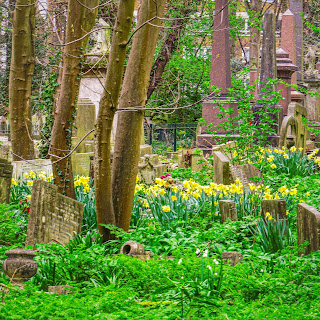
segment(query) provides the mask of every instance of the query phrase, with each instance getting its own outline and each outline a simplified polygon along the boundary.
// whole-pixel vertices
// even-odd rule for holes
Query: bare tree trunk
[[[117,15],[115,27],[113,34],[112,42],[105,84],[104,88],[105,90],[101,98],[98,116],[96,124],[95,149],[95,163],[94,174],[97,221],[99,230],[102,235],[104,241],[110,239],[110,235],[107,229],[100,224],[115,224],[115,220],[112,199],[111,174],[111,163],[110,158],[112,125],[114,117],[118,104],[120,91],[123,77],[124,65],[126,57],[126,45],[129,35],[131,27],[135,1],[133,0],[120,0]]]
[[[34,36],[35,14],[35,6],[33,0],[17,0],[13,17],[13,28],[11,65],[10,69],[9,88],[9,104],[10,120],[13,160],[30,159],[34,159],[34,147],[32,137],[31,104],[31,86],[34,69]]]
[[[112,171],[112,180],[113,202],[116,221],[116,225],[127,231],[129,227],[133,202],[140,151],[140,143],[141,139],[144,110],[153,58],[160,28],[161,21],[157,19],[152,20],[150,25],[145,22],[157,16],[161,18],[166,1],[162,0],[151,1],[147,0],[142,0],[138,15],[137,31],[134,37],[131,52],[125,74],[119,105],[119,114],[116,135]]]
[[[80,71],[81,57],[86,47],[88,40],[88,36],[85,36],[93,27],[97,13],[97,9],[88,9],[98,6],[99,0],[69,0],[68,5],[68,10],[66,36],[66,44],[63,51],[63,66],[61,82],[61,89],[56,106],[51,142],[51,148],[52,160],[55,161],[66,155],[71,148],[71,141],[72,129],[76,110],[75,107],[80,83],[80,79],[79,75]],[[59,192],[75,199],[74,183],[71,162],[71,158],[68,157],[53,165],[53,170],[54,180]]]
[[[171,28],[169,32],[158,56],[153,65],[152,70],[150,76],[150,82],[149,87],[147,93],[147,100],[149,100],[152,94],[157,87],[160,82],[166,66],[170,60],[174,51],[176,50],[182,31],[184,27],[188,21],[188,19],[174,19],[171,24]],[[194,11],[193,5],[187,1],[185,4],[185,9],[180,12],[180,16],[185,18]]]

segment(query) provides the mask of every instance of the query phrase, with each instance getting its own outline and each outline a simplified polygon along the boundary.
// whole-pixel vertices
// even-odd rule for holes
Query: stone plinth
[[[288,112],[288,106],[291,101],[291,92],[292,90],[290,86],[292,82],[291,76],[298,70],[298,67],[293,64],[291,59],[289,58],[289,54],[281,48],[276,51],[277,63],[277,77],[284,82],[277,85],[277,91],[280,91],[282,98],[283,98],[280,103],[283,109],[283,115],[286,116]]]

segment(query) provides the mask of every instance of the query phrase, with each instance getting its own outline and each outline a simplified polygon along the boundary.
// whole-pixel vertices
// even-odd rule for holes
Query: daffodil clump
[[[305,202],[311,194],[304,194],[301,198],[298,194],[297,186],[290,188],[283,186],[273,193],[269,186],[249,184],[249,190],[245,190],[239,179],[231,185],[225,185],[213,183],[209,185],[202,185],[191,179],[178,183],[174,183],[168,184],[166,180],[157,178],[154,185],[148,186],[141,184],[137,181],[134,207],[133,211],[133,222],[143,218],[153,219],[167,227],[174,220],[187,220],[199,215],[205,215],[210,216],[214,219],[220,219],[219,200],[232,200],[236,202],[238,215],[239,219],[247,215],[259,215],[260,211],[260,204],[262,199],[277,199],[284,198],[287,202],[287,207],[290,212],[294,211],[295,206],[299,202]]]
[[[76,176],[75,179],[74,184],[75,190],[79,192],[80,190],[84,192],[85,193],[89,193],[90,189],[91,191],[90,182],[90,177]]]
[[[303,148],[298,149],[294,146],[289,149],[284,147],[281,149],[268,149],[260,148],[258,156],[258,163],[264,168],[270,171],[271,174],[285,174],[290,177],[297,176],[305,176],[314,174],[316,170],[320,167],[320,157],[316,156],[319,150],[317,149],[308,155],[303,154]]]

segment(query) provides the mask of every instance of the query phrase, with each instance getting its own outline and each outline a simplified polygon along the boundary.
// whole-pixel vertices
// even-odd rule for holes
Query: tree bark
[[[13,24],[12,51],[9,84],[9,102],[10,122],[13,160],[34,159],[34,147],[32,137],[31,104],[31,86],[34,69],[34,36],[35,14],[35,6],[33,0],[17,0],[13,16]]]
[[[80,83],[80,77],[79,77],[81,61],[81,57],[86,47],[88,40],[88,36],[85,36],[93,27],[97,13],[97,8],[93,10],[88,8],[95,8],[99,2],[98,0],[69,0],[68,5],[68,10],[66,36],[66,44],[63,51],[63,67],[61,81],[61,91],[59,95],[55,109],[54,122],[52,131],[51,146],[52,161],[58,160],[66,155],[71,148],[71,137],[76,108],[75,109]],[[53,170],[54,180],[59,192],[70,197],[75,198],[74,183],[71,162],[71,158],[68,157],[53,165]]]
[[[120,91],[123,77],[124,65],[126,57],[126,45],[129,35],[132,23],[135,0],[120,0],[117,13],[117,17],[113,34],[105,85],[105,90],[101,98],[98,116],[95,128],[95,163],[94,174],[97,221],[99,231],[103,236],[103,241],[110,240],[109,230],[100,224],[111,224],[115,225],[115,219],[112,200],[111,173],[111,162],[110,158],[111,148],[111,136],[113,119],[118,105]]]
[[[129,228],[132,208],[140,153],[140,147],[145,101],[146,103],[148,85],[150,80],[150,73],[161,23],[159,19],[152,20],[150,25],[145,22],[157,16],[161,18],[166,1],[162,0],[151,1],[147,0],[142,0],[138,15],[137,29],[133,39],[133,43],[126,70],[119,105],[119,114],[116,135],[112,171],[112,180],[113,202],[116,221],[116,225],[128,232]]]

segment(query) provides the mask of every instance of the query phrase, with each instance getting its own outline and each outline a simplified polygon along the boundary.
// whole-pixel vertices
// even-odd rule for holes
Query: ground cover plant
[[[37,260],[39,267],[38,272],[28,284],[25,291],[14,291],[9,279],[1,272],[1,282],[11,289],[2,291],[1,315],[6,319],[162,319],[276,319],[313,319],[319,316],[318,294],[320,289],[319,266],[320,256],[318,252],[305,256],[298,255],[305,246],[297,246],[296,215],[296,204],[303,201],[316,206],[318,198],[317,190],[300,185],[300,181],[317,181],[318,158],[313,154],[305,156],[295,149],[282,151],[278,160],[279,150],[260,150],[260,166],[263,171],[265,184],[258,186],[250,185],[250,190],[245,191],[239,180],[229,186],[215,184],[210,176],[203,173],[193,173],[192,178],[188,177],[188,170],[178,170],[158,178],[149,186],[137,180],[130,234],[109,225],[117,239],[104,243],[96,228],[94,204],[94,189],[91,179],[77,176],[74,183],[78,200],[85,203],[84,222],[81,234],[76,234],[66,247],[59,244],[37,245]],[[0,207],[1,260],[5,259],[4,253],[10,248],[24,245],[31,189],[34,179],[39,178],[50,182],[51,178],[41,174],[37,176],[31,172],[26,174],[24,180],[12,180],[11,205]],[[260,199],[285,198],[287,202],[288,224],[277,223],[270,217],[266,221],[260,218]],[[304,165],[314,168],[304,174],[304,170],[287,173],[288,180],[273,181],[278,176],[272,164],[281,165],[281,158],[286,154],[296,158],[298,153],[307,160]],[[140,243],[153,252],[153,258],[148,262],[118,254],[121,246],[126,240],[132,240]],[[219,199],[233,199],[236,203],[239,221],[220,223]],[[243,255],[243,261],[234,267],[220,259],[223,251],[237,251]],[[72,285],[71,295],[61,296],[46,293],[50,285]]]

